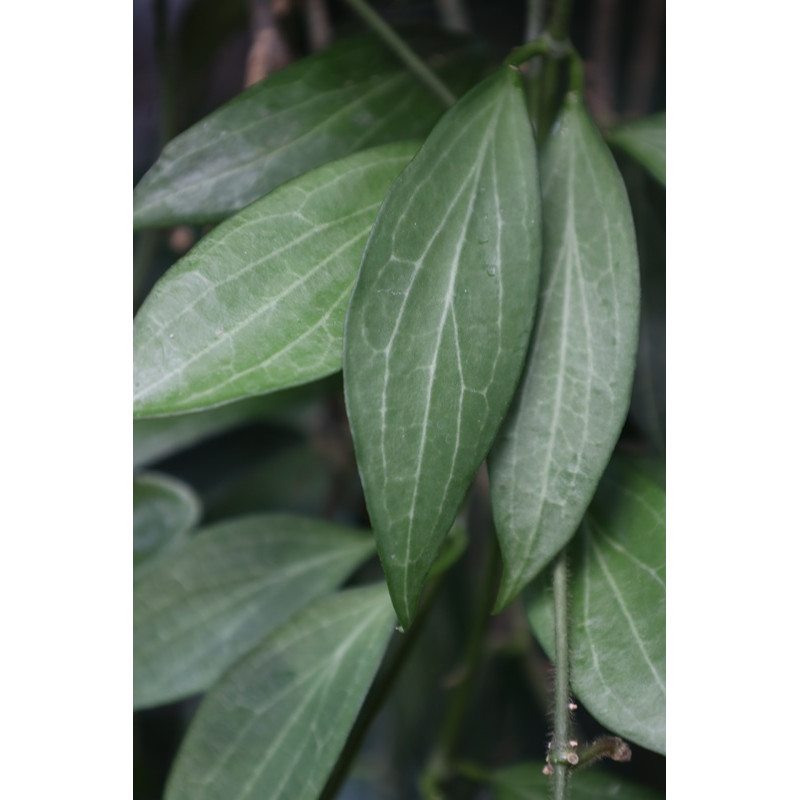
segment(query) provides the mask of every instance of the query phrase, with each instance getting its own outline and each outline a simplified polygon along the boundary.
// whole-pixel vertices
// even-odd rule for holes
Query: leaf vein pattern
[[[196,192],[207,186],[213,186],[221,180],[249,168],[258,163],[266,165],[275,160],[286,150],[295,146],[302,141],[330,126],[335,120],[362,104],[372,95],[394,83],[407,77],[402,73],[393,76],[380,85],[374,87],[361,96],[339,108],[334,114],[309,127],[302,135],[294,138],[272,150],[267,154],[259,152],[252,158],[246,160],[226,170],[216,172],[209,178],[200,173],[197,180],[188,182],[171,193],[171,197],[178,198],[190,192]],[[149,204],[139,207],[141,212],[153,206],[158,199],[155,195],[154,201]],[[188,151],[193,156],[199,151]]]
[[[450,208],[455,208],[460,198],[471,184],[472,191],[454,255],[451,265],[448,286],[438,327],[433,355],[433,361],[430,367],[421,431],[421,444],[413,481],[413,489],[406,531],[406,549],[403,573],[403,598],[406,614],[410,615],[410,601],[408,587],[413,522],[419,495],[420,480],[428,439],[428,428],[434,379],[441,349],[441,343],[449,308],[452,312],[455,325],[455,313],[452,307],[457,269],[466,238],[466,230],[474,208],[477,180],[484,162],[489,142],[494,138],[502,104],[497,104],[492,121],[487,127],[472,169],[462,185]],[[421,263],[434,241],[440,234],[449,215],[449,209],[442,222],[428,244],[418,263]],[[452,463],[442,496],[445,497],[453,478]],[[462,379],[460,390],[463,401],[464,384]],[[393,347],[394,333],[388,347]],[[417,268],[414,278],[420,273]],[[457,328],[454,332],[457,339]],[[388,374],[384,385],[388,382]]]
[[[271,299],[269,303],[261,307],[226,331],[226,335],[216,338],[206,347],[198,351],[191,357],[183,361],[173,369],[165,373],[157,380],[146,385],[135,397],[140,397],[146,392],[151,392],[156,388],[179,374],[185,372],[186,368],[222,345],[229,342],[231,336],[244,328],[254,320],[273,309],[281,300],[317,275],[329,263],[366,235],[368,227],[361,230],[354,236],[333,251],[304,275]],[[365,209],[359,210],[360,215],[374,210],[380,204],[374,204]],[[216,284],[204,294],[217,289],[230,281],[227,280]],[[225,384],[238,378],[238,373],[230,378]],[[207,392],[199,392],[200,397]],[[200,297],[192,305],[196,305]],[[167,326],[165,322],[161,330]]]
[[[588,540],[592,548],[595,557],[611,590],[615,597],[631,630],[634,639],[641,652],[644,659],[662,693],[665,693],[665,685],[657,669],[650,658],[626,603],[609,569],[598,545],[589,536]]]

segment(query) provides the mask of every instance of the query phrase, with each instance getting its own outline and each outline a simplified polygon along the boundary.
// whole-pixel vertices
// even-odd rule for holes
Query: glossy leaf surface
[[[155,562],[157,558],[181,545],[186,540],[188,532],[199,522],[202,511],[199,499],[190,486],[172,477],[156,473],[145,473],[133,479],[133,558],[134,570],[137,574],[145,567]]]
[[[578,97],[571,94],[543,150],[541,160],[544,241],[541,290],[534,335],[520,387],[489,461],[493,511],[504,563],[504,571],[496,608],[505,607],[574,535],[613,450],[627,414],[634,371],[639,323],[639,279],[635,235],[625,187],[610,153]]]
[[[664,754],[665,748],[665,489],[651,476],[656,470],[617,457],[612,462],[579,533],[569,550],[572,596],[569,621],[570,629],[571,682],[575,695],[596,719],[623,738]],[[527,596],[528,615],[536,636],[549,654],[553,654],[552,597],[544,583],[536,582]]]
[[[143,416],[176,413],[211,406],[312,381],[341,369],[343,321],[364,245],[388,187],[417,149],[415,144],[401,143],[376,148],[324,166],[282,187],[215,228],[156,284],[134,320],[134,415]]]
[[[571,800],[657,800],[661,795],[648,788],[593,767],[584,771],[578,771],[571,776],[569,787]],[[552,779],[542,774],[542,764],[519,764],[497,771],[490,776],[489,782],[493,790],[495,800],[549,800],[552,796]]]
[[[540,221],[536,158],[520,77],[516,71],[505,67],[470,92],[440,121],[414,160],[392,186],[368,243],[346,320],[344,370],[347,405],[362,482],[392,600],[404,627],[410,624],[424,579],[506,412],[522,366],[533,318],[540,251]]]
[[[425,136],[443,111],[440,101],[405,68],[383,43],[369,35],[346,41],[288,66],[246,91],[174,139],[137,186],[134,193],[134,223],[136,227],[218,222],[289,180],[323,164],[375,145]],[[420,32],[409,41],[458,95],[467,90],[479,77],[483,65],[473,46],[460,38]]]
[[[661,184],[665,186],[666,165],[665,160],[666,141],[665,122],[665,113],[661,112],[618,127],[608,134],[608,140],[614,145],[622,149],[642,164]]]
[[[339,754],[381,660],[392,630],[394,616],[384,584],[355,589],[326,598],[296,615],[228,673],[203,702],[180,751],[167,790],[167,800],[285,800],[316,800]]]
[[[224,670],[299,609],[332,590],[374,550],[372,540],[364,534],[326,522],[283,515],[261,515],[222,523],[203,530],[177,553],[156,564],[134,585],[134,707],[155,706],[208,689]]]

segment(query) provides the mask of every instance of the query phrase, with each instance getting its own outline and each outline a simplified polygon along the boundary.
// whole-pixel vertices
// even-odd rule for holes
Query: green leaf
[[[289,180],[330,161],[376,145],[425,136],[442,112],[441,102],[404,67],[381,41],[369,35],[344,41],[287,67],[246,91],[174,139],[134,191],[134,226],[143,227],[220,221]],[[412,45],[458,95],[476,82],[484,65],[473,45],[461,38],[423,31],[409,38]]]
[[[665,111],[627,124],[622,125],[608,133],[607,137],[610,143],[626,152],[638,161],[664,186],[666,169],[665,158],[666,143],[665,122]]]
[[[504,67],[469,93],[438,124],[414,160],[392,186],[368,242],[345,326],[344,375],[348,413],[368,508],[393,603],[404,628],[410,625],[424,579],[506,412],[522,366],[533,319],[540,256],[540,222],[536,156],[519,72]]]
[[[275,800],[316,800],[342,748],[382,657],[395,619],[383,583],[371,587],[355,589],[326,598],[291,619],[228,673],[204,700],[181,748],[167,788],[167,800],[253,800],[260,797]]]
[[[180,551],[155,565],[134,585],[134,707],[139,708],[161,704],[206,690],[227,668],[272,630],[309,602],[331,591],[373,551],[372,539],[353,530],[325,522],[282,515],[263,515],[243,518],[205,528]]]
[[[571,776],[569,787],[571,800],[657,800],[662,796],[648,788],[640,786],[628,780],[593,768],[585,771],[578,771]],[[523,763],[499,770],[487,777],[493,791],[495,800],[549,800],[552,796],[552,779],[542,774],[542,764]]]
[[[662,754],[665,750],[665,490],[650,477],[654,469],[618,457],[613,460],[576,539],[569,548],[572,596],[569,623],[570,627],[571,683],[577,697],[596,719],[618,735]],[[553,654],[552,597],[542,582],[533,586],[526,601],[531,626],[547,653]]]
[[[574,535],[610,457],[626,417],[630,399],[638,336],[639,306],[639,278],[634,228],[623,182],[607,148],[578,96],[570,95],[541,155],[543,217],[544,221],[541,292],[532,344],[519,390],[489,460],[493,512],[504,563],[504,572],[495,610],[507,605]]]
[[[133,558],[134,570],[137,575],[145,568],[156,562],[159,557],[177,548],[187,540],[189,531],[198,523],[202,512],[200,500],[188,485],[169,476],[156,473],[145,473],[133,478]]]
[[[147,416],[176,413],[212,406],[312,381],[341,369],[343,321],[364,245],[387,189],[418,148],[416,144],[402,143],[375,148],[319,168],[274,191],[213,230],[158,281],[136,316],[134,327],[134,416]]]

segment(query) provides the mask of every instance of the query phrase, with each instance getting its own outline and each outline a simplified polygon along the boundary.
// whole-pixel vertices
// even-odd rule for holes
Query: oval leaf
[[[139,574],[164,554],[173,550],[186,541],[188,532],[198,523],[202,513],[200,500],[188,485],[171,477],[156,473],[146,473],[133,478],[133,562],[135,574]]]
[[[541,155],[544,237],[541,292],[534,335],[522,382],[489,461],[493,511],[504,562],[504,573],[495,609],[506,606],[573,536],[608,462],[624,422],[629,405],[638,338],[639,280],[635,237],[627,195],[615,163],[578,96],[571,95]]]
[[[618,127],[609,133],[607,137],[610,142],[626,152],[638,161],[643,166],[664,186],[666,169],[665,160],[666,139],[665,130],[665,111]]]
[[[346,321],[344,371],[347,407],[368,508],[393,602],[403,626],[409,626],[426,575],[508,407],[522,365],[533,318],[540,252],[540,222],[536,156],[519,73],[506,67],[474,89],[444,116],[411,164],[393,185],[368,242]]]
[[[364,245],[386,191],[418,147],[404,142],[376,148],[327,165],[280,188],[216,228],[165,274],[152,290],[136,317],[134,327],[134,415],[141,416],[176,413],[215,405],[315,380],[341,369],[343,321]]]
[[[662,754],[665,750],[665,491],[651,476],[656,470],[617,458],[612,462],[578,536],[569,549],[572,596],[569,621],[570,629],[571,683],[577,697],[597,720],[619,735]],[[553,653],[552,598],[544,585],[536,584],[527,598],[528,615],[535,634],[549,655]]]
[[[265,515],[241,519],[206,528],[177,553],[155,564],[134,586],[134,708],[163,704],[207,689],[223,671],[272,630],[312,600],[331,591],[374,550],[371,539],[361,533],[329,523],[283,515]]]
[[[382,657],[395,620],[384,584],[347,591],[322,600],[294,617],[228,673],[203,702],[181,748],[167,788],[167,800],[261,800],[316,800],[342,748]]]
[[[640,786],[626,779],[595,769],[576,772],[570,779],[569,788],[571,800],[657,800],[662,796],[646,787]],[[497,771],[488,776],[488,781],[492,787],[495,800],[550,800],[552,796],[552,779],[542,774],[542,764],[519,764]]]
[[[344,41],[287,67],[246,91],[174,139],[134,191],[134,227],[159,226],[220,221],[289,180],[330,161],[372,146],[425,136],[442,112],[441,102],[399,62],[381,41],[369,35]],[[410,41],[452,89],[461,94],[477,80],[483,65],[473,46],[464,39],[419,31]]]

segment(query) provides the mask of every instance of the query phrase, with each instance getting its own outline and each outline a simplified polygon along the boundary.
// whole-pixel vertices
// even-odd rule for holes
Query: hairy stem
[[[346,0],[349,6],[375,31],[417,78],[427,86],[442,102],[447,108],[455,104],[457,98],[421,58],[415,54],[408,46],[380,16],[363,0]]]
[[[554,800],[567,800],[570,767],[579,761],[570,744],[569,646],[568,641],[568,578],[566,552],[562,551],[557,558],[553,570],[554,612],[555,658],[554,728],[549,757],[553,772]]]

